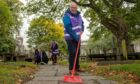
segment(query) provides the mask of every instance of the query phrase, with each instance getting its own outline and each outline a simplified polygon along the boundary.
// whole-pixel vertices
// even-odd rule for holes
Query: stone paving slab
[[[37,77],[34,79],[32,80],[34,80],[38,81],[36,80],[41,81],[41,80],[44,81],[42,80],[47,81],[56,81],[63,80],[63,77],[55,77],[49,76],[51,77],[47,76],[49,77]]]
[[[56,75],[56,71],[40,71],[42,72],[37,72],[39,73],[35,74],[35,77],[46,76],[55,76]]]
[[[100,83],[98,84],[119,84],[117,82],[109,80],[96,80]]]
[[[34,75],[34,79],[30,81],[27,83],[25,84],[75,84],[75,83],[67,83],[63,81],[64,74],[65,75],[69,74],[67,73],[69,72],[67,67],[58,65],[53,65],[50,64],[46,65],[42,65],[38,66],[40,67],[40,70]],[[83,83],[81,84],[116,84],[118,83],[113,81],[107,80],[106,81],[103,77],[97,76],[92,76],[94,75],[87,73],[89,72],[84,72],[86,73],[80,73],[81,79],[82,77]],[[76,84],[79,84],[77,82]]]
[[[58,81],[45,81],[41,80],[43,81],[31,81],[27,83],[29,84],[58,84]]]

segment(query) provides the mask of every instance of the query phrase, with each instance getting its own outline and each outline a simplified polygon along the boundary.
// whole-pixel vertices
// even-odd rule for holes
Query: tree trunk
[[[122,38],[121,36],[117,36],[117,47],[118,45],[117,50],[117,60],[126,59],[127,61],[127,57],[128,51],[127,53],[128,49],[128,44],[127,40],[129,39],[125,38]],[[120,56],[124,55],[123,56],[123,57]]]
[[[128,28],[123,18],[124,17],[116,16],[110,19],[111,18],[102,18],[101,23],[109,30],[114,34],[117,39],[117,60],[121,60],[122,56],[121,58],[121,55],[123,53],[125,52],[122,52],[122,40],[125,40],[126,44],[127,45],[125,45],[127,50],[124,51],[127,51],[129,47],[127,46],[129,45],[128,38]]]
[[[117,53],[116,54],[117,58],[116,56],[117,60],[121,60],[121,44],[122,40],[121,39],[117,37]]]

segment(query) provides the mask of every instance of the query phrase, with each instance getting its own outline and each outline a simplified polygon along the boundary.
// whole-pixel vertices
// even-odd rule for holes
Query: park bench
[[[101,59],[105,60],[106,58],[105,54],[91,54],[87,56],[90,58],[88,59],[92,60],[97,59]]]
[[[80,56],[80,61],[85,62],[87,61],[87,56]]]

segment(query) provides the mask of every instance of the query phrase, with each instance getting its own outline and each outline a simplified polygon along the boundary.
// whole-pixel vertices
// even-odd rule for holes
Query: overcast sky
[[[32,16],[28,17],[28,19],[26,18],[23,19],[23,25],[21,29],[20,35],[21,35],[22,38],[23,36],[24,42],[25,47],[27,45],[26,41],[27,43],[27,37],[26,32],[28,29],[30,22],[30,21],[32,18]],[[88,24],[89,24],[87,20],[83,17],[85,28],[84,34],[82,36],[82,40],[88,40],[89,38],[90,33],[87,28]],[[22,1],[25,5],[28,0],[19,0]]]

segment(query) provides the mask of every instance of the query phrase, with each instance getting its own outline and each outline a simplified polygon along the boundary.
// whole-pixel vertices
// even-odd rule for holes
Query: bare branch
[[[117,9],[118,8],[122,5],[124,0],[121,0],[119,4],[117,5]]]
[[[109,2],[110,1],[104,0],[103,0],[104,4],[109,7],[113,7],[112,6]]]
[[[100,15],[104,14],[103,13],[102,9],[98,6],[97,6],[93,0],[89,0],[90,2],[90,8],[92,8],[99,16],[100,18]]]

